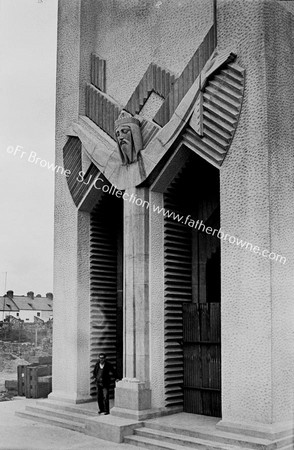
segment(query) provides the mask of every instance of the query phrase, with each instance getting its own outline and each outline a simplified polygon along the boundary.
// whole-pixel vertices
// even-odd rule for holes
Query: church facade
[[[294,327],[294,247],[293,243],[294,215],[294,140],[293,129],[294,97],[294,22],[292,2],[268,0],[217,0],[107,1],[59,0],[57,79],[56,163],[65,168],[64,175],[56,174],[55,207],[55,256],[53,374],[52,400],[74,403],[89,402],[96,394],[91,374],[99,352],[105,352],[116,367],[120,380],[116,384],[111,415],[136,421],[181,412],[219,418],[218,429],[263,436],[273,441],[293,433]]]

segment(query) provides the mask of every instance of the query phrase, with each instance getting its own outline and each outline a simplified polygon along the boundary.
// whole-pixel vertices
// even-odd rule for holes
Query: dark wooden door
[[[221,417],[221,345],[220,322],[220,303],[183,303],[183,342],[184,364],[184,411],[190,413],[219,417]]]

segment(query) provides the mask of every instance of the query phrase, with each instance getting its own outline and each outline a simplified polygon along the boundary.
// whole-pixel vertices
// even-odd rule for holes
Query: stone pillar
[[[53,390],[49,397],[51,399],[76,403],[90,400],[90,366],[89,343],[90,336],[89,319],[89,215],[78,211],[71,197],[68,187],[66,177],[56,172],[55,179],[55,215],[54,254],[54,308],[53,353]],[[60,0],[58,11],[58,34],[57,79],[56,141],[56,165],[63,167],[63,148],[67,141],[69,128],[73,121],[77,120],[79,112],[80,34],[80,0]]]
[[[164,218],[163,214],[154,213],[151,209],[150,220],[150,230],[149,234],[150,238],[150,380],[152,392],[152,407],[165,409],[165,400],[164,367],[165,363],[164,340],[165,325],[164,318]],[[154,205],[160,208],[164,206],[163,193],[150,190],[150,208]]]
[[[293,123],[294,109],[294,70],[292,62],[294,53],[293,37],[294,25],[293,17],[277,2],[266,0],[255,2],[247,0],[220,0],[218,12],[218,42],[221,48],[229,48],[238,54],[237,63],[246,69],[245,95],[239,123],[233,143],[220,171],[221,203],[221,230],[250,244],[241,247],[223,240],[221,244],[222,291],[222,420],[218,425],[219,429],[242,432],[274,440],[293,433],[294,315],[293,301],[294,283],[294,247],[293,243],[294,203],[293,177],[294,169],[293,149],[294,145]]]
[[[67,245],[65,241],[55,249],[55,271],[54,290],[56,294],[54,300],[53,362],[53,391],[48,397],[52,400],[80,403],[91,400],[90,391],[90,325],[89,321],[90,309],[89,274],[89,213],[80,212],[76,213],[76,223],[67,228],[67,232],[62,235],[71,240],[72,245]],[[58,238],[59,245],[63,237]]]
[[[150,416],[151,400],[149,373],[149,215],[148,188],[133,188],[126,190],[124,197],[124,315],[124,378],[117,383],[115,391],[115,407],[111,410],[111,414],[138,419],[144,419]]]

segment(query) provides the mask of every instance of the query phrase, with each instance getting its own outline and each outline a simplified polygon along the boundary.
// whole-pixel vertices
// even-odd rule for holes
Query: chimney
[[[7,294],[6,295],[11,299],[13,299],[14,293],[12,290],[7,291]]]
[[[53,301],[53,294],[51,293],[46,293],[46,298],[47,298]]]
[[[31,298],[33,301],[34,297],[34,292],[30,291],[28,292],[27,293],[27,297]]]

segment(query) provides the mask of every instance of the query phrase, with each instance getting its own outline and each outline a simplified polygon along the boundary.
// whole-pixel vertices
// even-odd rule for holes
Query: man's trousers
[[[104,387],[98,384],[97,387],[97,398],[99,411],[100,413],[104,412],[105,413],[109,413],[109,388]]]

